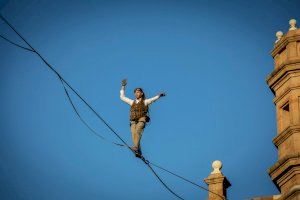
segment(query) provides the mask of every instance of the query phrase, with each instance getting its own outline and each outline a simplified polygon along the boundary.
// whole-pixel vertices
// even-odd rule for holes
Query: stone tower
[[[272,180],[279,190],[281,194],[271,199],[286,200],[284,199],[295,200],[300,200],[300,29],[297,29],[296,24],[296,20],[293,19],[289,21],[290,27],[288,32],[284,34],[280,31],[276,33],[277,39],[271,54],[274,59],[274,70],[267,78],[267,83],[275,96],[273,101],[276,107],[277,123],[277,134],[273,141],[274,144],[278,150],[278,160],[269,170],[269,174]]]
[[[211,192],[208,192],[208,200],[223,200],[227,199],[227,187],[228,189],[231,185],[227,178],[226,178],[220,170],[222,167],[222,162],[218,160],[217,160],[212,163],[212,166],[213,170],[210,174],[206,179],[204,179],[205,182],[208,186],[208,190]]]

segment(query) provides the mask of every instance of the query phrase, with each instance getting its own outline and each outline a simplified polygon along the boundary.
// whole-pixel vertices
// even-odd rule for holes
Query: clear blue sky
[[[276,134],[275,108],[272,102],[273,96],[265,81],[266,76],[273,71],[273,60],[270,55],[275,39],[275,34],[277,30],[288,31],[288,19],[294,18],[300,21],[300,2],[295,0],[285,1],[166,1],[52,1],[46,0],[16,1],[0,1],[0,11],[28,40],[90,103],[122,136],[125,140],[131,144],[128,116],[129,107],[119,100],[120,81],[124,78],[128,79],[127,96],[133,97],[132,89],[142,86],[149,98],[164,90],[168,95],[151,106],[152,123],[145,129],[142,142],[143,152],[149,159],[202,185],[211,171],[211,162],[217,159],[223,161],[223,172],[232,184],[227,197],[232,200],[245,199],[250,197],[270,195],[279,193],[267,175],[267,169],[277,161],[277,152],[272,141]],[[46,200],[117,199],[132,200],[175,199],[172,195],[164,189],[146,167],[127,150],[113,146],[98,139],[90,133],[73,112],[64,94],[63,88],[55,75],[49,71],[37,56],[0,40],[0,131],[0,199],[11,200]],[[208,193],[159,171],[164,180],[177,192],[186,199],[205,199]],[[118,140],[77,98],[76,103],[86,119],[102,134],[113,141]],[[25,44],[1,21],[0,33],[21,44]]]

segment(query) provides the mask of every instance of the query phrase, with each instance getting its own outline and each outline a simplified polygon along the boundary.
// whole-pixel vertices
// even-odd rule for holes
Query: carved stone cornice
[[[283,142],[290,136],[294,133],[300,133],[300,126],[290,126],[285,129],[273,139],[273,141],[274,145],[278,148],[279,145]]]
[[[286,194],[279,196],[281,197],[276,200],[291,200],[295,199],[300,196],[300,185],[296,185],[290,189]]]
[[[291,87],[286,90],[281,94],[274,98],[273,101],[274,104],[277,104],[278,100],[279,101],[289,93],[294,90],[299,90],[300,88],[300,86],[295,86],[297,87]]]
[[[268,172],[270,175],[276,173],[276,171],[278,171],[281,166],[282,168],[282,165],[286,165],[287,166],[286,164],[290,163],[291,159],[298,159],[300,162],[300,153],[296,153],[294,154],[293,154],[285,156],[281,159],[276,162],[273,166],[269,168]]]
[[[282,64],[282,67],[280,67],[275,70],[269,75],[267,76],[266,81],[269,86],[274,94],[275,94],[274,88],[278,82],[284,78],[291,72],[295,73],[295,71],[300,71],[300,59],[293,59],[292,61],[290,60],[288,60]],[[297,62],[295,61],[297,60]]]
[[[300,153],[294,153],[296,154],[289,155],[284,157],[278,161],[273,166],[269,168],[268,172],[272,180],[278,189],[280,190],[280,186],[281,186],[293,176],[296,174],[294,173],[300,173]]]

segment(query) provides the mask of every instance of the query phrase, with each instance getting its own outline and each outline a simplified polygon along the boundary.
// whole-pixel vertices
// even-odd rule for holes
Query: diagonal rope
[[[83,118],[80,114],[75,105],[74,104],[73,100],[72,100],[66,87],[63,80],[62,80],[60,76],[59,78],[62,84],[66,95],[74,111],[83,124],[95,135],[101,139],[107,142],[114,144],[118,146],[124,146],[123,144],[119,144],[119,143],[112,142],[108,140],[104,137],[101,135],[90,126]]]
[[[151,166],[147,160],[143,159],[141,159],[148,167],[151,171],[157,178],[165,188],[175,196],[180,199],[183,200],[184,200],[182,197],[177,194],[167,186],[165,182],[160,178],[156,172]]]
[[[207,191],[220,197],[225,200],[229,200],[227,199],[223,196],[221,196],[221,195],[211,191],[204,187],[192,181],[188,180],[188,179],[181,176],[175,173],[170,171],[171,170],[167,170],[167,169],[160,166],[149,161],[149,164],[164,171],[168,173],[185,181],[202,189]]]
[[[59,73],[56,73],[56,74],[59,78],[60,79],[65,91],[65,93],[67,96],[69,101],[72,106],[72,107],[79,118],[85,126],[87,126],[88,129],[100,138],[108,142],[110,142],[116,145],[121,146],[125,146],[123,145],[118,143],[112,142],[108,140],[104,137],[98,133],[88,125],[88,124],[81,116],[77,110],[69,95],[69,94],[65,86],[64,81]],[[18,47],[31,52],[36,53],[38,53],[35,50],[27,48],[16,43],[8,39],[0,34],[0,37],[7,41],[8,42]],[[29,44],[28,45],[31,47]],[[2,16],[1,17],[2,19]]]
[[[19,36],[30,48],[33,52],[37,54],[37,55],[48,67],[51,71],[52,71],[72,90],[88,107],[111,131],[122,141],[122,143],[134,153],[134,152],[129,146],[119,135],[104,119],[104,118],[99,115],[87,102],[65,79],[60,75],[58,71],[53,68],[41,55],[41,54],[32,47],[27,41],[4,17],[0,14],[0,18]]]
[[[8,39],[0,34],[0,37],[6,41],[18,47],[28,51],[35,52],[33,50],[20,45]]]

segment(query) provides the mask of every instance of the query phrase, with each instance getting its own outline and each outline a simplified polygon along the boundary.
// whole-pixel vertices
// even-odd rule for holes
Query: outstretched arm
[[[122,86],[120,92],[120,99],[126,103],[130,105],[132,105],[133,101],[132,99],[126,97],[125,94],[125,87],[127,83],[126,79],[125,79],[123,80],[122,81]]]
[[[145,105],[149,105],[157,100],[161,97],[166,96],[166,94],[164,93],[159,93],[159,94],[151,98],[145,100]]]

